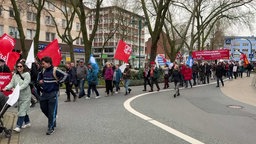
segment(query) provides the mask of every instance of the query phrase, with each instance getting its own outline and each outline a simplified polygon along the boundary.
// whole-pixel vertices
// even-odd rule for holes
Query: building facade
[[[143,17],[118,7],[105,7],[101,8],[98,28],[92,46],[91,52],[97,60],[102,60],[104,64],[107,61],[117,63],[118,61],[113,58],[115,53],[117,44],[120,39],[122,39],[132,47],[133,51],[131,58],[135,67],[138,67],[140,59],[141,65],[144,63],[145,55],[144,28],[139,26],[139,22],[144,22]],[[70,51],[68,45],[65,44],[58,35],[54,21],[56,22],[59,33],[63,36],[65,30],[67,26],[67,20],[65,17],[63,12],[70,13],[71,9],[66,3],[60,0],[56,0],[53,2],[45,2],[44,9],[41,15],[41,19],[39,43],[39,50],[41,50],[47,46],[53,39],[58,39],[62,54],[63,63],[66,61],[70,61]],[[29,48],[35,35],[36,25],[36,9],[32,5],[30,0],[24,1],[20,0],[19,4],[20,8],[20,13],[23,29],[26,39],[25,44]],[[0,10],[0,36],[5,33],[9,34],[16,39],[15,49],[19,50],[21,46],[19,39],[19,34],[16,22],[14,19],[14,12],[10,1],[6,1],[2,3]],[[74,17],[72,31],[72,38],[80,37],[74,43],[73,41],[75,60],[84,59],[84,46],[81,33],[79,36],[79,34],[81,27],[80,22],[77,16]],[[91,33],[94,22],[95,14],[95,10],[85,7],[85,10],[89,17],[86,22],[87,26],[87,32]]]
[[[239,61],[240,59],[240,52],[241,52],[247,55],[248,60],[251,61],[255,62],[256,60],[256,54],[255,56],[256,48],[256,38],[253,36],[244,37],[242,36],[226,36],[224,42],[224,48],[226,48],[230,50],[230,53],[233,58],[235,61]]]
[[[45,2],[44,9],[41,15],[41,20],[40,18],[41,24],[39,41],[39,50],[41,50],[47,46],[52,40],[57,39],[61,48],[63,58],[63,62],[70,59],[70,55],[69,48],[59,37],[57,33],[55,25],[52,16],[48,12],[52,14],[57,24],[60,33],[64,33],[66,26],[66,21],[63,15],[63,11],[69,10],[66,5],[61,1],[56,0],[54,3]],[[26,47],[30,47],[30,46],[35,35],[36,25],[36,10],[31,4],[30,0],[22,1],[17,2],[20,9],[20,14],[22,22],[23,29],[26,39],[25,43]],[[0,14],[0,35],[5,33],[10,35],[16,39],[16,43],[15,48],[16,50],[20,50],[21,45],[19,39],[19,34],[16,22],[14,19],[14,12],[10,1],[6,1],[1,3]],[[75,59],[84,58],[84,52],[83,45],[81,37],[74,42],[74,47]],[[80,23],[78,19],[75,19],[73,23],[74,26],[72,34],[72,37],[77,37],[79,33],[80,29]]]
[[[121,39],[131,46],[133,50],[129,60],[133,67],[138,68],[144,65],[145,61],[145,50],[144,29],[143,25],[145,22],[144,18],[134,13],[128,11],[119,7],[113,6],[101,8],[100,13],[98,28],[93,43],[92,48],[92,52],[95,58],[100,61],[104,64],[106,62],[119,63],[119,61],[114,59],[115,54],[117,45],[120,39]],[[89,27],[89,31],[92,31],[94,23],[95,12],[92,12],[88,22]]]

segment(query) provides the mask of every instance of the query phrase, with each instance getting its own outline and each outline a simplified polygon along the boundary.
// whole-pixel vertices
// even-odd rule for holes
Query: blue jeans
[[[90,97],[91,91],[92,90],[95,92],[96,96],[99,96],[98,89],[97,91],[96,85],[89,84],[87,92],[87,96]]]
[[[26,125],[27,124],[30,123],[30,120],[28,115],[24,115],[26,116],[19,116],[17,122],[17,127],[21,128],[21,127],[23,124],[24,121]]]
[[[84,96],[85,94],[84,88],[85,80],[83,79],[79,80],[78,79],[79,89],[79,96]]]
[[[129,85],[130,83],[130,79],[126,79],[124,80],[125,92],[128,92]]]

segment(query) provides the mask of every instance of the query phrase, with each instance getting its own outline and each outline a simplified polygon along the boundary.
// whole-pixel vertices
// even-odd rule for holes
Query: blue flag
[[[95,59],[91,53],[90,57],[89,62],[91,65],[93,69],[94,70],[96,70],[94,71],[98,73],[99,69],[99,67]]]
[[[189,65],[189,67],[193,67],[192,66],[194,62],[193,58],[191,57],[193,56],[189,56],[187,60],[186,65]]]

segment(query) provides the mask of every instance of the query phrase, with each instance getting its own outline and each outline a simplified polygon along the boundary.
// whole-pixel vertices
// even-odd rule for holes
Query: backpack
[[[54,78],[58,81],[59,80],[56,74],[57,67],[53,67],[53,74]],[[44,73],[45,69],[43,69],[42,71],[42,75]]]

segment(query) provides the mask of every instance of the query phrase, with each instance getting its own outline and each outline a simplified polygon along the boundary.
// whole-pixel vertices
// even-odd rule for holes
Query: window
[[[246,46],[250,45],[248,44],[250,43],[244,43],[241,45]]]
[[[64,19],[62,19],[62,28],[66,28],[67,26],[67,21]]]
[[[26,38],[29,39],[33,39],[35,35],[36,31],[31,29],[27,29],[27,33]]]
[[[55,11],[55,8],[52,2],[45,2],[45,3],[44,7],[49,10]]]
[[[114,52],[113,48],[105,48],[105,52],[108,53]]]
[[[36,13],[31,12],[27,12],[27,20],[30,21],[36,22]]]
[[[14,17],[14,12],[13,8],[10,7],[9,10],[9,15],[10,17]]]
[[[16,27],[14,27],[10,26],[9,29],[9,33],[12,37],[17,38],[19,38],[19,33]]]
[[[76,31],[80,31],[80,23],[76,23]]]
[[[45,19],[45,23],[46,25],[50,25],[54,26],[54,21],[52,17],[50,16],[46,16]]]
[[[70,12],[70,7],[68,7],[64,5],[63,6],[62,4],[61,9],[64,14],[69,14]]]
[[[46,41],[53,41],[55,38],[55,33],[46,32]]]

